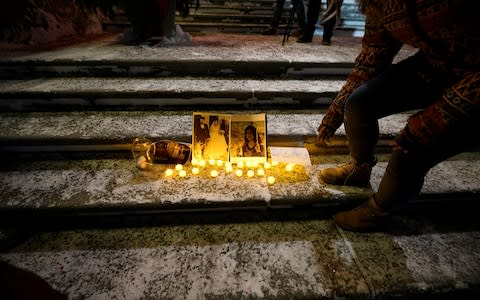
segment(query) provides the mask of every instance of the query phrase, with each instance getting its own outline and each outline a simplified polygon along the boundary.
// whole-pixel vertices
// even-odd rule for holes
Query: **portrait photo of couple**
[[[192,134],[193,158],[200,160],[209,160],[211,159],[235,162],[251,160],[252,161],[265,162],[267,158],[266,131],[266,117],[264,113],[258,114],[217,114],[205,112],[203,113],[198,112],[193,114],[193,130]]]

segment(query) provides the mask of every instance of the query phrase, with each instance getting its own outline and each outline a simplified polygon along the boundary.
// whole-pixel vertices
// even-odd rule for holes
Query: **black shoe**
[[[277,30],[275,27],[270,27],[268,28],[261,32],[263,33],[260,34],[265,35],[272,35],[276,34]]]
[[[331,41],[329,40],[322,40],[322,45],[330,45],[331,43]]]
[[[305,33],[304,34],[298,37],[297,42],[298,43],[311,43],[313,38],[313,35],[312,35]]]
[[[290,36],[295,37],[299,37],[304,35],[304,30],[300,29],[298,30],[297,30],[291,33]]]

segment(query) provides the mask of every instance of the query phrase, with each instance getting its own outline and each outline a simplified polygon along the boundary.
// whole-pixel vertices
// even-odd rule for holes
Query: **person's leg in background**
[[[296,14],[298,24],[299,28],[298,30],[292,33],[292,36],[296,36],[297,37],[303,35],[307,27],[304,2],[303,0],[292,0],[293,9],[294,8],[296,8],[295,14]]]
[[[262,35],[273,35],[277,32],[279,24],[284,8],[285,0],[276,0],[275,9],[274,9],[272,21],[269,27],[262,32]]]
[[[313,37],[319,17],[321,5],[321,0],[310,0],[307,7],[307,22],[304,34],[298,37],[297,42],[302,43],[308,43],[312,42]]]

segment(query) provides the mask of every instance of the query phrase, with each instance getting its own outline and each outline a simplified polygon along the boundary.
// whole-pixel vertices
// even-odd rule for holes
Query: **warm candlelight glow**
[[[279,162],[277,161],[272,161],[271,165],[274,166],[274,167],[279,165]]]
[[[295,165],[296,164],[290,163],[286,165],[285,168],[286,171],[291,172],[293,169]]]
[[[194,158],[192,158],[191,162],[192,166],[194,166],[198,165],[199,162],[198,159]]]
[[[253,161],[255,162],[252,162],[252,167],[254,168],[258,168],[259,164],[257,161]]]
[[[248,169],[249,168],[253,167],[253,162],[251,161],[246,161],[245,165]]]
[[[237,167],[239,168],[243,168],[244,167],[244,163],[240,161],[241,162],[237,162]]]
[[[256,173],[252,170],[248,170],[247,172],[247,176],[250,178],[254,176],[255,174]]]
[[[257,170],[257,176],[264,176],[265,174],[265,170],[260,168],[260,169]]]
[[[174,171],[171,169],[167,169],[165,172],[165,176],[169,177],[173,175]]]
[[[175,167],[175,171],[176,170],[178,171],[183,170],[183,165],[179,164],[178,163]]]
[[[201,167],[205,167],[206,165],[206,161],[204,160],[200,160],[198,163],[199,166]]]
[[[211,159],[208,161],[209,165],[214,166],[216,163],[217,162],[213,159]]]
[[[237,169],[235,172],[235,174],[237,177],[241,177],[243,175],[243,171],[241,169]]]
[[[271,164],[269,162],[265,162],[264,164],[264,168],[266,169],[270,169],[271,168]]]
[[[267,179],[268,184],[272,185],[273,184],[275,183],[275,177],[271,176],[270,175]]]
[[[181,177],[186,177],[187,176],[187,172],[184,170],[180,170],[179,175]]]
[[[200,171],[199,168],[195,167],[193,168],[192,169],[192,174],[196,175],[199,174]]]
[[[210,176],[213,177],[217,177],[219,174],[217,170],[213,170],[210,172]]]
[[[217,160],[216,163],[217,166],[220,167],[223,165],[223,161],[221,160]]]
[[[226,165],[225,168],[226,173],[231,173],[233,171],[233,167],[230,165]]]

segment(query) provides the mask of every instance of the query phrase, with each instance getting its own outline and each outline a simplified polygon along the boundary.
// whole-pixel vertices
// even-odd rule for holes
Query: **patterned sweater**
[[[321,126],[326,126],[332,135],[343,122],[343,115],[345,102],[349,95],[360,85],[381,72],[390,65],[403,44],[409,45],[418,49],[417,55],[423,55],[431,65],[437,76],[451,76],[454,83],[450,88],[461,98],[466,100],[467,114],[476,114],[479,118],[480,92],[480,15],[480,0],[381,0],[378,7],[367,7],[365,12],[366,18],[365,32],[362,42],[362,49],[356,59],[354,68],[342,88],[333,101],[322,122]],[[434,105],[445,105],[445,96]]]

